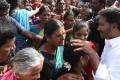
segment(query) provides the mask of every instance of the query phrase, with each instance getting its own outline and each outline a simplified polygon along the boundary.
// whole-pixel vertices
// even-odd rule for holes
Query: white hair
[[[43,54],[37,53],[39,52],[32,48],[25,48],[25,49],[18,51],[15,56],[13,60],[13,71],[18,74],[28,74],[31,70],[32,68],[40,64],[42,68],[43,65],[44,59],[45,58],[41,55]]]

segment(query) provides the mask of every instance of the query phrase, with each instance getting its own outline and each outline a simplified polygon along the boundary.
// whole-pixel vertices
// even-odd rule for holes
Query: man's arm
[[[94,49],[93,50],[91,46],[88,45],[90,44],[84,41],[78,40],[79,39],[75,40],[70,41],[72,42],[71,45],[80,47],[78,48],[76,48],[75,51],[81,51],[81,50],[88,54],[89,55],[91,64],[94,71],[94,73],[95,73],[98,67],[100,62],[99,57],[96,51]]]
[[[31,32],[27,31],[24,29],[22,27],[16,20],[11,17],[8,18],[12,20],[10,21],[14,24],[12,25],[15,25],[18,31],[18,34],[20,34],[25,37],[31,40],[42,40],[43,38],[43,37]]]

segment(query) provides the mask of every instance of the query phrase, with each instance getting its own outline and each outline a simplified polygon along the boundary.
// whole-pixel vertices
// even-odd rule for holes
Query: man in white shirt
[[[105,39],[105,44],[104,49],[102,54],[101,59],[99,57],[96,51],[93,50],[86,42],[79,40],[74,40],[72,41],[72,45],[76,46],[80,46],[80,48],[74,49],[77,51],[82,50],[88,54],[90,58],[91,63],[94,71],[95,76],[94,77],[95,80],[120,80],[120,9],[116,8],[107,8],[109,9],[104,9],[99,12],[100,17],[99,22],[98,32],[99,30],[100,32],[101,37]]]

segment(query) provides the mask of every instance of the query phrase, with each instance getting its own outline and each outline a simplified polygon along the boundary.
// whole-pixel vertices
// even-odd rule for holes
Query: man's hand
[[[93,54],[91,53],[96,53],[94,49],[90,46],[88,41],[84,41],[77,39],[75,39],[71,41],[71,45],[74,46],[78,47],[73,51],[83,51],[89,55]]]
[[[100,62],[99,59],[99,57],[96,51],[93,49],[92,48],[87,41],[83,41],[78,39],[75,39],[71,41],[71,45],[74,46],[78,47],[73,51],[83,51],[87,54],[89,55],[91,64],[93,68],[93,69],[95,73],[97,69]]]

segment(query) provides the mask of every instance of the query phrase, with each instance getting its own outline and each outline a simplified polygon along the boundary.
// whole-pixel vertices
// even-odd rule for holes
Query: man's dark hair
[[[0,47],[6,43],[8,41],[16,36],[17,30],[16,32],[16,27],[12,25],[10,25],[12,24],[5,19],[6,18],[0,17]]]
[[[112,23],[116,23],[118,27],[119,31],[120,29],[120,9],[111,7],[111,8],[104,9],[99,12],[99,15],[105,17],[107,21],[107,22]]]

